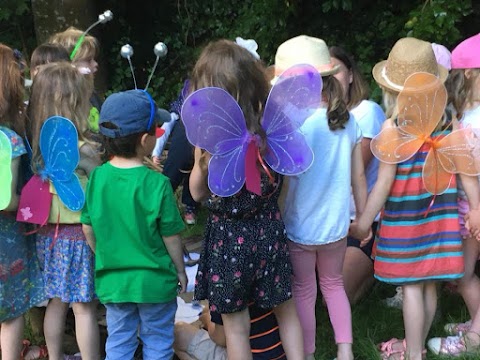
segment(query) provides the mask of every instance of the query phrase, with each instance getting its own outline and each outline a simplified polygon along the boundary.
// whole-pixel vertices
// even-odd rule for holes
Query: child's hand
[[[371,229],[367,228],[365,229],[361,228],[358,222],[357,221],[353,221],[350,225],[349,232],[349,236],[361,240],[361,244],[362,243],[366,241],[368,242],[369,237],[371,234]],[[366,243],[362,245],[364,246]]]
[[[154,164],[159,165],[161,164],[160,159],[160,157],[156,156],[152,156],[152,160]]]
[[[476,209],[477,210],[470,210],[465,216],[465,226],[470,232],[471,236],[475,238],[479,241],[480,241],[480,210]]]
[[[186,291],[187,286],[188,282],[188,279],[186,275],[185,271],[177,273],[177,276],[180,283],[180,289],[179,293],[185,293]]]
[[[360,240],[360,247],[363,247],[367,245],[371,239],[373,235],[371,228],[370,227],[367,237],[364,238]]]
[[[194,155],[194,159],[195,163],[197,163],[202,172],[207,172],[208,170],[208,161],[210,160],[211,156],[208,152],[198,147],[195,147]]]

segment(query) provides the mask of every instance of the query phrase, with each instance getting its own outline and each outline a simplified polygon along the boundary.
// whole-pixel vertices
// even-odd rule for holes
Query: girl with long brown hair
[[[270,182],[265,170],[261,175],[261,195],[249,192],[244,185],[234,196],[220,197],[211,194],[206,182],[208,174],[207,163],[211,155],[196,147],[194,165],[190,178],[190,190],[195,201],[206,200],[210,213],[206,226],[205,241],[198,272],[195,293],[196,299],[209,299],[211,311],[220,312],[225,330],[228,359],[252,359],[249,340],[250,320],[248,305],[253,301],[259,308],[272,308],[278,320],[281,339],[288,359],[299,360],[303,358],[301,329],[292,299],[290,282],[291,270],[283,224],[277,202],[281,186],[281,175],[273,174]],[[257,138],[260,158],[264,153],[266,148],[266,135],[261,125],[262,114],[270,87],[266,78],[263,65],[247,50],[230,41],[220,40],[209,44],[203,51],[194,68],[191,79],[191,91],[211,86],[224,89],[237,101],[244,115],[248,132]]]

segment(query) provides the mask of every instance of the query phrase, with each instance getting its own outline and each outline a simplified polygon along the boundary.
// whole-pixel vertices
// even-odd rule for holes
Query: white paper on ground
[[[175,317],[175,323],[182,321],[188,323],[192,323],[198,320],[200,315],[203,310],[203,305],[196,303],[187,303],[181,298],[177,296],[177,309]]]

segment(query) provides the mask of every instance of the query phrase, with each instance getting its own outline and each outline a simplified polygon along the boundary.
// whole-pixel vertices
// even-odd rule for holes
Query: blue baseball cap
[[[109,95],[103,104],[100,112],[99,127],[100,133],[107,137],[114,138],[125,137],[129,135],[150,131],[155,122],[159,127],[165,122],[170,121],[171,117],[170,113],[164,109],[158,108],[148,92],[141,90],[130,90]]]

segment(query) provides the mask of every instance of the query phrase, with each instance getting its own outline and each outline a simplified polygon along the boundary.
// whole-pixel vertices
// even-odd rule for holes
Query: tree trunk
[[[43,43],[53,34],[57,32],[62,31],[71,26],[74,26],[80,29],[85,29],[96,20],[97,16],[94,0],[32,0],[32,10],[36,32],[37,44]]]

